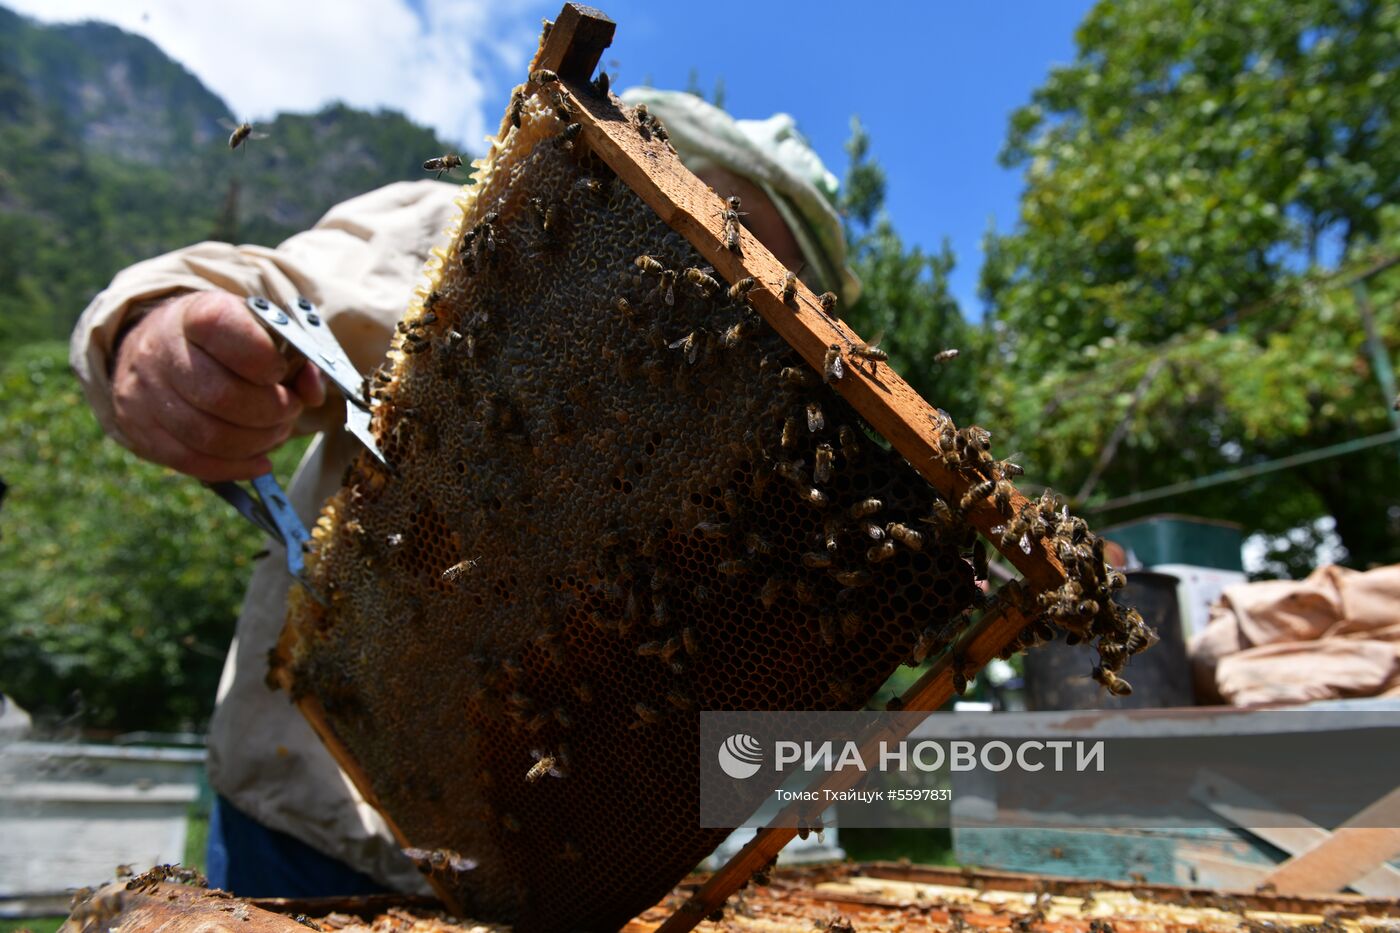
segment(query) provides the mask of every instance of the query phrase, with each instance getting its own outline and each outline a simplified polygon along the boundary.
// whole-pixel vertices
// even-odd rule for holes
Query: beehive
[[[375,431],[390,468],[362,455],[320,518],[308,567],[325,605],[294,592],[275,675],[300,701],[353,778],[392,822],[449,903],[470,916],[514,922],[519,929],[613,928],[658,899],[726,834],[697,826],[698,710],[858,709],[901,661],[921,658],[957,636],[976,597],[966,502],[946,503],[750,306],[744,283],[726,281],[584,143],[556,76],[543,72],[523,87],[464,201],[462,222],[400,326],[386,364],[372,376]],[[967,453],[970,469],[1004,480],[975,430],[950,439],[950,462]],[[627,117],[646,136],[665,132],[635,112]]]

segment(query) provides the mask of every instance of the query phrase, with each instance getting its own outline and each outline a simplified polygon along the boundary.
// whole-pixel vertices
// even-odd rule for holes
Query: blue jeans
[[[207,875],[210,885],[243,897],[296,897],[353,896],[387,892],[386,886],[287,834],[265,827],[237,809],[222,796],[216,796],[210,818],[207,857]]]

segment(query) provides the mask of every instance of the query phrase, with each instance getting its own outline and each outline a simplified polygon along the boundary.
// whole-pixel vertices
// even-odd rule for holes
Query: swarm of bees
[[[835,388],[856,364],[872,368],[889,357],[874,344],[832,345],[818,373],[751,308],[755,280],[727,281],[612,172],[563,113],[579,106],[553,73],[537,71],[511,102],[504,133],[478,174],[450,249],[432,265],[432,283],[398,326],[386,366],[371,376],[374,431],[389,465],[361,456],[314,529],[307,569],[326,604],[293,594],[280,666],[294,696],[315,696],[323,729],[373,782],[374,795],[408,839],[430,839],[474,867],[450,872],[452,858],[425,852],[439,890],[480,917],[510,920],[519,930],[615,926],[655,902],[727,833],[696,826],[693,770],[698,710],[715,708],[850,709],[864,705],[899,663],[917,663],[948,647],[971,622],[988,554],[962,515],[988,498],[1017,520],[1009,466],[991,457],[989,433],[970,426],[939,440],[945,460],[981,477],[959,502],[945,501],[903,458],[880,443]],[[640,132],[665,139],[659,123],[639,106],[629,117]],[[630,846],[643,827],[668,839],[665,848]],[[1071,630],[1079,609],[1050,618],[1049,623]],[[728,199],[725,221],[737,226],[741,203]],[[796,295],[795,275],[782,286],[784,302]],[[834,316],[836,297],[828,292],[821,309]],[[1100,598],[1086,585],[1076,601]]]

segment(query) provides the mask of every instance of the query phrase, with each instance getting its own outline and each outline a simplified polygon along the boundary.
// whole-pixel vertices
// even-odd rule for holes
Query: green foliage
[[[1129,430],[1090,496],[1092,501],[1387,430],[1386,407],[1367,356],[1360,318],[1346,278],[1329,277],[1322,260],[1341,251],[1350,271],[1400,251],[1400,214],[1384,206],[1400,200],[1400,4],[1393,0],[1189,3],[1182,0],[1122,0],[1096,5],[1077,32],[1077,60],[1056,72],[1013,117],[1003,160],[1026,170],[1018,229],[1006,237],[991,237],[983,276],[997,361],[983,393],[986,421],[1012,429],[1009,449],[1021,449],[1038,476],[1071,493],[1081,487],[1121,420]],[[1232,519],[1275,534],[1330,512],[1354,564],[1400,560],[1400,510],[1386,516],[1375,498],[1400,480],[1400,454],[1390,447],[1109,514],[1115,520],[1166,509]],[[1383,342],[1392,358],[1400,344],[1394,270],[1368,282]]]
[[[946,241],[939,252],[929,256],[917,247],[908,249],[883,212],[886,184],[884,172],[870,156],[870,138],[857,118],[852,120],[852,135],[846,146],[850,160],[842,189],[842,209],[846,218],[846,232],[852,264],[862,282],[861,298],[844,314],[855,330],[869,341],[882,334],[882,347],[890,353],[890,362],[922,396],[959,417],[972,414],[975,395],[971,373],[976,353],[974,332],[968,327],[948,289],[948,278],[956,260]],[[951,365],[933,364],[933,355],[949,347],[961,348],[967,355]]]
[[[262,537],[200,483],[143,462],[103,437],[67,364],[65,345],[49,343],[25,346],[0,364],[0,458],[8,488],[0,523],[0,688],[32,711],[80,713],[85,726],[126,729],[170,729],[202,725],[209,714],[222,663],[255,553],[264,546]],[[273,457],[278,475],[288,477],[304,444],[287,445]]]

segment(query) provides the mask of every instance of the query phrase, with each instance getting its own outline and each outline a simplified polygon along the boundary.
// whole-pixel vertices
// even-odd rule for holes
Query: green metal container
[[[1166,564],[1182,564],[1243,572],[1241,548],[1244,536],[1240,525],[1229,522],[1175,514],[1163,514],[1135,520],[1099,530],[1101,535],[1133,552],[1146,568]]]

